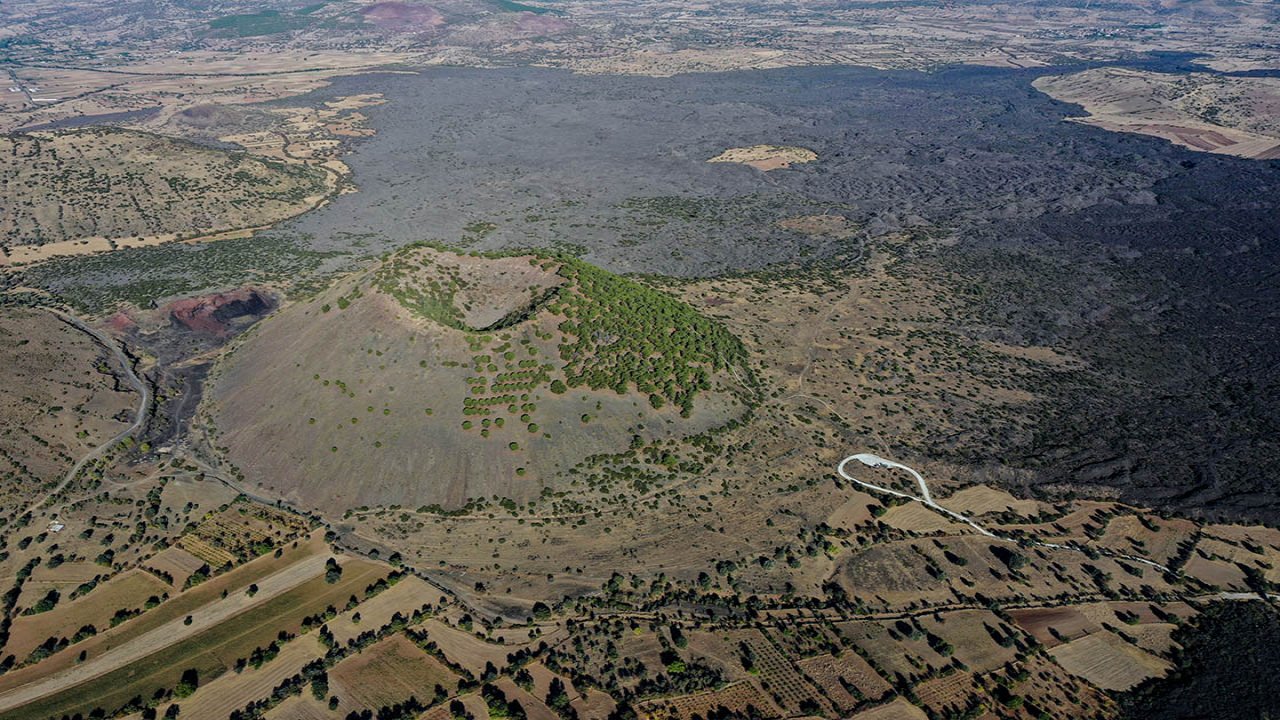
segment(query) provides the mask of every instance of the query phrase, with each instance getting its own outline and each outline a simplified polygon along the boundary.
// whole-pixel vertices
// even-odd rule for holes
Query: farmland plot
[[[343,613],[328,622],[327,626],[340,646],[367,630],[379,628],[389,622],[397,611],[406,619],[425,604],[439,596],[439,592],[416,576],[406,575],[392,586],[351,610]],[[358,614],[359,622],[355,619]]]
[[[748,645],[754,656],[756,667],[759,671],[761,687],[791,714],[806,714],[801,711],[801,703],[807,700],[819,700],[822,695],[805,679],[791,662],[773,643],[756,631],[744,631],[733,636]]]
[[[456,689],[458,678],[453,672],[401,634],[392,635],[341,661],[329,671],[331,692],[340,698],[339,714],[367,709],[376,711],[380,707],[403,702],[414,696],[425,705],[430,703],[438,684],[451,694]]]
[[[873,669],[867,661],[855,652],[846,651],[837,656],[825,655],[800,661],[799,665],[810,677],[820,684],[821,688],[833,701],[839,697],[838,687],[856,701],[877,701],[892,690],[892,686]]]
[[[432,618],[420,626],[427,631],[430,640],[436,642],[440,649],[449,660],[477,674],[482,673],[487,662],[492,662],[496,667],[505,664],[507,654],[514,651],[517,646],[511,646],[491,644],[463,630],[451,627]]]
[[[267,697],[285,679],[296,674],[308,663],[324,655],[326,649],[315,632],[298,637],[284,644],[278,656],[257,669],[250,668],[238,673],[226,673],[199,689],[195,694],[180,703],[182,717],[188,720],[223,720],[232,712],[255,700]]]
[[[1031,635],[1042,644],[1051,648],[1063,643],[1101,630],[1100,626],[1088,618],[1075,608],[1067,607],[1016,609],[1009,612],[1021,629]]]
[[[322,612],[328,604],[340,604],[387,572],[386,566],[355,560],[347,560],[341,582],[328,583],[323,576],[323,556],[315,556],[259,581],[259,592],[253,598],[245,594],[228,596],[193,611],[190,625],[179,618],[123,643],[101,657],[91,655],[88,661],[0,695],[0,719],[89,711],[84,705],[90,698],[101,707],[114,709],[137,697],[151,696],[157,689],[173,687],[185,669],[195,669],[201,678],[212,679],[231,668],[239,658],[248,657],[255,649],[267,646],[280,632],[297,633],[304,617]]]
[[[855,714],[850,720],[927,720],[927,716],[922,710],[903,699],[899,698],[887,704]]]
[[[143,610],[149,598],[162,596],[171,590],[167,584],[146,571],[136,569],[124,572],[103,583],[89,594],[71,601],[64,601],[50,611],[33,615],[19,615],[13,621],[10,640],[4,651],[14,655],[20,660],[25,658],[49,637],[72,637],[79,629],[91,626],[97,633],[111,627],[113,615],[119,610]]]
[[[1050,653],[1063,668],[1099,687],[1109,690],[1125,690],[1149,678],[1164,675],[1171,667],[1170,663],[1130,645],[1113,633],[1102,631],[1051,649]]]
[[[721,689],[670,698],[663,698],[639,703],[636,707],[638,714],[646,720],[689,720],[695,715],[706,718],[710,712],[723,708],[746,715],[748,708],[754,708],[766,717],[783,715],[782,711],[763,693],[750,682],[738,681]]]
[[[173,588],[183,588],[188,578],[200,568],[204,561],[179,547],[175,546],[165,549],[143,562],[144,566],[152,569],[163,575],[172,578]]]
[[[1016,632],[988,610],[963,610],[939,615],[939,621],[929,616],[922,617],[919,622],[927,630],[942,638],[955,648],[955,656],[974,672],[987,672],[1013,659],[1017,651],[1010,640],[1007,646],[997,641],[993,633],[1005,637],[1016,636]]]
[[[859,701],[846,686],[835,657],[829,655],[822,655],[800,660],[796,663],[805,674],[815,682],[821,692],[835,707],[839,712],[848,712],[857,706]]]
[[[940,714],[947,710],[961,710],[968,705],[973,689],[973,674],[966,672],[953,672],[951,673],[922,683],[915,688],[916,694],[927,709],[935,713]]]

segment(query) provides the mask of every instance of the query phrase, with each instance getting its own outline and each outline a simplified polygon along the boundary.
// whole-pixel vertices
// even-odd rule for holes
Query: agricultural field
[[[92,591],[75,598],[73,592],[66,592],[68,599],[58,603],[53,609],[29,615],[20,613],[10,627],[9,641],[2,652],[14,655],[24,664],[36,661],[59,645],[62,639],[82,639],[115,626],[122,620],[160,603],[172,590],[169,584],[144,570],[128,570],[100,583]],[[34,654],[38,648],[47,648]]]
[[[1013,660],[1018,653],[1017,643],[1020,639],[1020,633],[990,611],[974,610],[961,610],[954,612],[941,613],[921,618],[920,625],[952,649],[955,658],[959,660],[970,670],[977,673],[989,672]],[[943,645],[934,641],[939,647]]]
[[[926,643],[924,632],[914,627],[914,623],[905,620],[884,623],[872,620],[837,623],[842,634],[855,644],[861,656],[867,659],[875,671],[890,682],[899,685],[918,677],[923,677],[946,667],[950,662]]]
[[[475,674],[480,674],[485,670],[486,664],[499,665],[505,663],[507,653],[512,650],[504,646],[489,643],[462,629],[450,626],[437,619],[431,619],[419,627],[428,640],[435,643],[444,657],[450,662]]]
[[[790,658],[783,654],[771,640],[757,633],[744,633],[735,636],[743,655],[751,665],[750,671],[759,676],[761,686],[783,709],[792,714],[799,714],[808,708],[808,703],[814,703],[818,709],[826,703],[815,703],[815,699],[822,696],[817,690],[799,671]]]
[[[822,655],[798,661],[797,665],[806,676],[812,679],[818,689],[833,705],[838,712],[846,713],[857,707],[862,700],[876,701],[892,688],[878,676],[857,653],[848,652],[839,657]]]
[[[182,716],[202,720],[222,720],[241,708],[247,700],[268,697],[282,682],[298,673],[308,664],[323,656],[327,649],[315,633],[308,633],[283,644],[276,657],[262,663],[259,667],[248,667],[237,672],[228,672],[203,685],[191,696],[179,704]]]
[[[257,582],[258,591],[220,600],[192,614],[193,624],[185,625],[182,619],[175,619],[153,631],[138,636],[77,667],[0,696],[0,717],[8,717],[15,702],[27,701],[22,712],[58,714],[78,709],[83,712],[93,707],[116,708],[176,688],[185,672],[192,669],[199,677],[212,678],[231,670],[241,658],[248,658],[275,640],[280,633],[296,634],[308,616],[324,612],[327,606],[344,603],[353,592],[360,592],[386,572],[381,567],[357,561],[349,563],[339,583],[329,583],[323,575],[323,565],[305,561]]]
[[[915,693],[926,712],[933,714],[961,712],[971,707],[976,707],[982,703],[981,696],[976,693],[973,674],[961,671],[953,671],[915,686]]]
[[[1125,690],[1149,678],[1163,676],[1171,667],[1168,663],[1129,644],[1112,632],[1100,631],[1054,648],[1050,652],[1056,662],[1069,672],[1082,678],[1097,686],[1107,690]]]
[[[1195,151],[1228,154],[1249,158],[1268,159],[1280,156],[1280,124],[1275,121],[1273,108],[1280,106],[1280,85],[1270,78],[1228,78],[1199,73],[1175,74],[1117,68],[1091,70],[1065,75],[1043,77],[1036,81],[1035,88],[1057,99],[1082,105],[1088,115],[1072,120],[1116,132],[1137,133],[1162,138]]]
[[[886,704],[860,712],[852,716],[852,720],[926,720],[927,716],[923,710],[902,699],[896,699]]]
[[[1146,558],[1162,564],[1169,564],[1186,555],[1186,548],[1195,543],[1199,528],[1191,521],[1179,519],[1167,519],[1135,514],[1112,519],[1108,523],[1099,545],[1120,553]]]
[[[753,707],[757,712],[768,713],[778,712],[772,701],[753,684],[739,681],[718,690],[673,698],[650,701],[641,704],[637,709],[639,714],[647,720],[691,720],[694,716],[706,717],[708,713],[724,708],[732,712],[749,713]]]
[[[205,561],[177,546],[172,546],[155,554],[145,561],[144,566],[150,569],[161,577],[169,578],[174,587],[180,588],[185,586],[188,579],[205,565]]]
[[[1032,636],[1040,643],[1051,648],[1062,643],[1071,641],[1102,629],[1077,609],[1072,607],[1045,608],[1017,609],[1010,613],[1021,629]]]
[[[1022,710],[1025,714],[1048,712],[1052,718],[1063,720],[1099,715],[1106,716],[1114,714],[1113,701],[1108,695],[1079,678],[1069,674],[1049,656],[1035,654],[992,674],[994,699],[1007,710]],[[1009,706],[1019,704],[1014,698],[1021,699],[1020,708]]]
[[[415,697],[428,704],[437,692],[437,686],[443,689],[443,696],[448,697],[457,690],[458,677],[439,662],[402,635],[394,635],[335,665],[329,672],[330,691],[340,699],[339,712],[367,708],[378,708],[407,701],[411,697]]]
[[[240,563],[268,552],[278,546],[301,536],[307,529],[307,520],[297,515],[284,512],[256,503],[237,501],[209,514],[178,541],[178,547],[215,569]]]
[[[416,576],[410,576],[400,579],[390,587],[353,609],[339,615],[326,623],[329,631],[338,644],[345,644],[370,628],[377,628],[389,623],[397,612],[407,617],[422,607],[435,607],[447,603],[448,597]]]

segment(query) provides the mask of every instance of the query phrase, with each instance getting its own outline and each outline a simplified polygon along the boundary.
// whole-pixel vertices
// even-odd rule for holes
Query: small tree
[[[327,583],[332,584],[337,583],[341,578],[343,572],[341,568],[334,557],[330,557],[326,562],[326,569],[325,578]]]
[[[176,698],[186,698],[196,691],[199,686],[199,680],[198,671],[193,668],[189,668],[183,671],[180,681],[173,691]]]

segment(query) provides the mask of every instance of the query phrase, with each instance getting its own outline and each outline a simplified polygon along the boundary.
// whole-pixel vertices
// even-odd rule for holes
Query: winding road
[[[982,535],[997,541],[1019,544],[1019,539],[998,534],[984,528],[970,517],[949,509],[934,501],[927,484],[922,475],[909,466],[868,453],[858,453],[845,458],[837,465],[837,473],[843,478],[868,489],[918,502],[969,526]],[[853,461],[872,468],[905,470],[914,477],[920,490],[920,496],[870,483],[853,476],[845,469]],[[1150,566],[1166,573],[1172,572],[1168,567],[1144,558],[1115,552],[1106,549],[1096,548],[1096,553]],[[1084,553],[1084,549],[1075,546],[1031,540],[1032,544],[1040,547]]]
[[[68,471],[59,484],[35,501],[19,516],[35,512],[52,497],[63,491],[71,483],[87,464],[104,456],[107,451],[126,438],[138,432],[144,426],[151,403],[151,389],[135,372],[129,359],[114,340],[104,333],[89,326],[78,318],[55,308],[45,307],[43,309],[69,325],[89,335],[112,354],[122,369],[126,379],[140,395],[140,400],[133,423],[118,434],[81,457]]]

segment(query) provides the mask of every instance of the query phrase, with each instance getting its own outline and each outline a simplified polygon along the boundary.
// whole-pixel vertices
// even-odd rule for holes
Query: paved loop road
[[[979,533],[994,540],[1018,544],[1019,540],[1012,537],[1000,535],[986,529],[967,516],[944,507],[933,500],[926,482],[918,472],[907,466],[897,462],[885,459],[870,453],[858,453],[845,458],[837,465],[837,473],[845,479],[871,490],[919,502],[935,510],[971,527]],[[884,487],[859,479],[848,472],[846,468],[853,461],[872,468],[904,469],[914,477],[920,490],[920,496]],[[1094,548],[1099,554],[1143,564],[1167,573],[1171,572],[1168,567],[1144,558],[1115,552],[1101,548]],[[1032,540],[1032,544],[1041,547],[1084,553],[1084,549],[1070,545],[1043,542]]]

